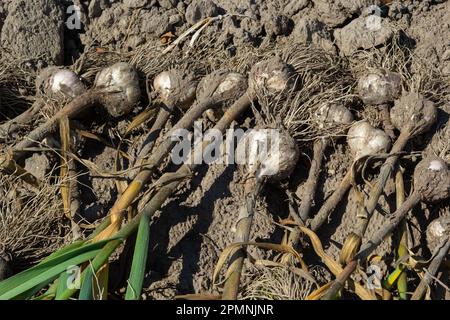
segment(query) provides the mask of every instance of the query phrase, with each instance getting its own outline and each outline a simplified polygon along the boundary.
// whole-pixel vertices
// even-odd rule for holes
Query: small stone
[[[377,46],[382,45],[392,38],[394,33],[393,29],[386,19],[375,16],[370,16],[363,18],[358,18],[354,20],[349,24],[341,29],[337,29],[333,32],[338,46],[344,55],[348,56],[360,49],[369,49]]]
[[[303,9],[309,4],[309,0],[298,0],[296,1],[289,1],[289,2],[285,7],[283,11],[286,16],[291,17],[296,14]]]
[[[179,23],[182,19],[180,16],[181,15],[176,14],[178,15],[173,15],[169,17],[169,24],[171,25],[175,25]]]
[[[37,178],[41,180],[43,180],[48,172],[50,171],[50,164],[51,166],[49,159],[44,154],[34,153],[31,157],[26,159],[25,162],[25,170],[32,174],[33,175]]]
[[[271,16],[264,24],[267,34],[272,34],[277,36],[280,35],[289,35],[291,32],[293,28],[293,23],[291,19],[286,16],[282,15],[278,15],[280,16]]]
[[[178,4],[178,0],[158,0],[160,6],[165,9],[171,9],[176,8]],[[129,0],[134,2],[137,0]],[[148,2],[145,0],[143,0],[143,2]]]
[[[210,0],[193,0],[187,8],[185,16],[187,22],[192,25],[208,17],[213,17],[218,15],[220,10],[218,6],[214,2]]]

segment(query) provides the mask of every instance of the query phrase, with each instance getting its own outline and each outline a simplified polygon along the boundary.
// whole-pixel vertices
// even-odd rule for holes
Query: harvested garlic
[[[114,117],[119,117],[129,113],[138,102],[141,94],[138,75],[135,69],[130,65],[124,62],[120,62],[108,67],[106,67],[97,74],[94,85],[96,89],[103,93],[107,93],[104,98],[104,106],[110,115]]]
[[[390,140],[387,134],[383,130],[377,129],[373,127],[366,121],[362,121],[356,123],[352,125],[348,132],[347,142],[350,148],[356,159],[358,159],[369,155],[373,155],[379,153],[384,153],[388,151],[390,146]]]

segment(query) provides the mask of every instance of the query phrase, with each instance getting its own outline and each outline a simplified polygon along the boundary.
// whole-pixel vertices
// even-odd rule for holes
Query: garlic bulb
[[[95,80],[94,87],[104,93],[106,93],[104,99],[104,106],[110,115],[114,117],[118,117],[126,114],[130,112],[140,99],[141,91],[140,91],[138,74],[134,68],[128,64],[123,62],[120,62],[105,68],[98,73]]]
[[[156,76],[153,82],[153,86],[159,97],[166,106],[170,107],[177,106],[183,109],[189,108],[195,99],[196,95],[196,90],[198,83],[197,79],[193,73],[187,73],[183,71],[174,69],[169,71],[164,71]]]
[[[446,162],[440,158],[435,156],[430,156],[421,160],[414,170],[414,189],[420,194],[422,201],[429,202],[437,202],[446,199],[450,196],[450,170],[449,170]]]
[[[401,98],[395,101],[395,103],[390,112],[391,122],[396,128],[400,130],[408,128],[412,135],[418,135],[430,129],[437,119],[437,111],[434,103],[426,99],[419,93],[408,92],[403,94]]]
[[[265,177],[271,181],[277,181],[285,179],[291,174],[295,167],[299,157],[299,150],[296,141],[287,132],[274,129],[255,129],[244,134],[237,147],[236,154],[239,163],[247,166],[250,172],[254,173],[257,180],[261,180]]]
[[[348,133],[347,141],[351,151],[354,155],[356,160],[365,156],[370,155],[387,152],[390,146],[390,139],[386,133],[382,130],[374,128],[366,121],[360,121],[351,126]]]
[[[359,79],[357,89],[361,98],[366,105],[378,105],[392,102],[399,97],[402,91],[402,81],[401,76],[397,73],[382,69],[375,69]]]
[[[217,70],[207,75],[201,79],[197,88],[197,100],[201,102],[213,97],[218,100],[215,104],[221,107],[225,107],[222,105],[227,102],[233,102],[244,94],[247,90],[248,84],[246,77],[239,73],[222,70]],[[218,118],[217,114],[223,111],[216,108],[206,110],[205,114],[211,122],[217,122]]]
[[[426,231],[426,235],[427,243],[429,250],[433,253],[438,245],[440,245],[444,238],[450,234],[450,216],[443,216],[436,219],[431,222],[428,226]]]
[[[42,90],[45,94],[51,97],[57,97],[57,95],[63,95],[68,97],[73,98],[82,94],[86,92],[86,88],[80,79],[73,71],[52,66],[47,68],[43,69],[36,79],[36,86],[38,90]]]
[[[224,100],[233,100],[239,98],[247,89],[248,82],[245,76],[239,73],[222,70],[217,70],[205,76],[200,82],[197,89],[197,100],[202,101],[213,96],[217,96],[222,95]]]
[[[353,114],[344,106],[338,103],[324,103],[314,114],[316,122],[321,129],[328,128],[338,125],[344,125],[352,123],[354,119]]]
[[[278,57],[276,57],[271,59],[262,61],[255,64],[250,71],[249,82],[249,87],[252,94],[260,93],[264,92],[270,94],[275,94],[293,89],[295,85],[295,81],[294,77],[295,73],[291,67],[284,62]]]
[[[215,91],[214,94],[225,94],[229,92],[235,94],[233,95],[239,96],[246,91],[248,83],[246,77],[239,73],[233,72],[231,72],[227,74],[225,78],[220,84]]]

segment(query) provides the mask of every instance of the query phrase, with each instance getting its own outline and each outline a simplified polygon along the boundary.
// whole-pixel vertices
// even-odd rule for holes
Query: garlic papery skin
[[[158,96],[165,105],[169,107],[173,107],[176,106],[182,109],[186,109],[189,108],[196,98],[196,93],[198,82],[197,77],[191,72],[187,72],[182,70],[172,69],[173,70],[164,71],[156,76],[153,82],[153,86]]]
[[[251,69],[249,79],[249,87],[251,94],[265,93],[268,94],[277,94],[288,91],[294,88],[296,84],[295,73],[292,68],[278,57],[274,57],[274,58],[256,63]]]
[[[299,156],[299,150],[296,142],[287,131],[274,129],[253,129],[245,134],[241,139],[236,150],[236,159],[238,159],[238,163],[246,166],[249,172],[253,173],[258,181],[260,181],[265,178],[270,181],[279,181],[288,178],[296,166]]]
[[[239,93],[235,96],[241,95],[246,91],[248,83],[247,78],[243,75],[239,73],[234,72],[230,72],[220,84],[215,91],[214,94],[218,94],[225,95],[232,93],[238,92]]]
[[[322,129],[329,128],[341,125],[348,125],[352,123],[354,119],[353,115],[346,107],[341,104],[337,103],[324,103],[321,107],[320,106],[314,114],[315,120],[318,126]]]
[[[214,96],[218,99],[219,102],[231,101],[240,97],[246,92],[248,84],[247,78],[242,74],[225,70],[217,70],[205,76],[200,82],[197,88],[197,97],[198,101],[203,101]]]
[[[383,130],[377,129],[371,126],[368,122],[364,120],[356,123],[350,127],[348,132],[347,141],[351,151],[354,155],[355,159],[356,160],[369,155],[374,155],[380,153],[385,153],[389,150],[390,146],[390,138]]]
[[[160,98],[163,102],[167,101],[171,93],[172,89],[172,83],[170,75],[171,74],[167,71],[163,71],[154,78],[153,85],[155,91],[156,91]]]
[[[432,221],[428,226],[426,232],[427,245],[431,253],[435,252],[436,247],[441,244],[444,238],[450,234],[450,216],[446,215],[448,216],[443,216]]]
[[[86,87],[77,75],[73,71],[52,66],[44,69],[38,76],[36,80],[36,85],[38,90],[42,90],[46,95],[52,98],[56,98],[60,95],[68,97],[73,98],[82,94],[86,92]]]
[[[383,69],[375,69],[358,79],[357,89],[360,97],[366,105],[378,105],[392,102],[400,96],[402,91],[402,80],[400,74]]]
[[[392,124],[399,130],[409,130],[411,137],[412,137],[427,131],[436,122],[437,116],[437,110],[433,102],[424,98],[421,94],[413,92],[405,92],[400,99],[396,100],[394,105],[390,111],[390,116]]]
[[[110,115],[114,117],[119,117],[129,113],[139,101],[141,93],[139,83],[139,78],[136,70],[130,65],[124,62],[120,62],[105,68],[98,73],[95,80],[94,87],[102,93],[106,93],[104,97],[104,106]]]

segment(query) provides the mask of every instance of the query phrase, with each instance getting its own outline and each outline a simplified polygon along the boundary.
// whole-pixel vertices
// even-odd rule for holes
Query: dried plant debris
[[[50,182],[47,174],[44,181],[38,189],[29,186],[18,179],[8,176],[2,175],[1,180],[2,184],[0,202],[0,215],[1,219],[0,238],[0,246],[2,253],[10,256],[11,261],[10,263],[16,272],[21,269],[44,258],[58,249],[66,243],[65,236],[68,231],[64,225],[63,220],[62,202],[59,193],[58,185]]]

